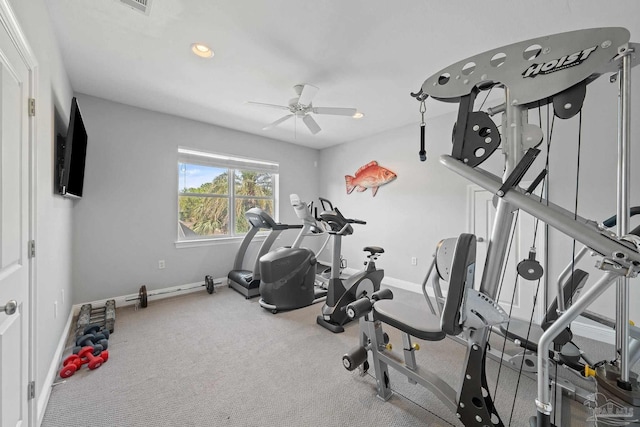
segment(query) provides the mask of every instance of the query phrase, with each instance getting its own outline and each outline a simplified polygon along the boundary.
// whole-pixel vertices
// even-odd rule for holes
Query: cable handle
[[[423,99],[420,104],[421,121],[420,126],[420,146],[419,157],[422,162],[426,161],[427,157],[426,158],[425,141],[425,129],[426,125],[424,119],[424,114],[426,110],[425,102]]]

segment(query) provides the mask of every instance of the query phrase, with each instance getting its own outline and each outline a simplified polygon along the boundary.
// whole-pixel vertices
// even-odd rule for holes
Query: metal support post
[[[631,79],[631,51],[627,47],[621,51],[621,67],[619,73],[619,87],[618,154],[617,180],[618,184],[617,205],[617,232],[618,236],[626,235],[629,230],[629,222],[630,214],[629,210],[630,178],[630,139]],[[628,277],[619,277],[617,285],[616,301],[618,306],[616,321],[616,342],[619,353],[618,363],[620,371],[620,382],[629,384],[629,368],[628,364],[629,352],[629,288]]]
[[[502,198],[499,197],[490,241],[488,242],[487,254],[480,291],[495,300],[506,252],[513,219],[513,207]],[[505,86],[505,112],[503,118],[503,126],[504,132],[503,149],[505,157],[505,169],[503,177],[503,182],[511,173],[523,156],[522,135],[522,124],[523,118],[522,107],[514,105],[509,88]]]

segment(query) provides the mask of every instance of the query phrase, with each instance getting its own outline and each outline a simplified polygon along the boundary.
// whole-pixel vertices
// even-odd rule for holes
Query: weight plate
[[[139,291],[139,294],[140,304],[142,308],[146,308],[148,304],[148,297],[146,287],[146,285],[142,285]]]
[[[538,262],[527,259],[520,262],[517,267],[518,274],[524,278],[528,280],[536,280],[540,279],[543,275],[543,268]]]

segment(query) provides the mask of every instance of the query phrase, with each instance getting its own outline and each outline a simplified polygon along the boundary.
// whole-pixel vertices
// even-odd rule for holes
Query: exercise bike
[[[380,289],[380,285],[384,275],[384,270],[376,268],[375,262],[380,254],[384,253],[384,249],[376,246],[367,246],[363,250],[369,253],[365,262],[365,269],[344,280],[340,278],[340,268],[341,240],[343,236],[351,235],[354,231],[350,224],[366,224],[366,222],[358,219],[348,219],[326,199],[320,198],[324,212],[320,214],[319,219],[328,225],[330,229],[329,233],[333,236],[332,264],[327,297],[321,313],[317,318],[317,323],[327,329],[335,333],[339,333],[344,331],[343,325],[351,320],[346,314],[346,306],[355,301],[365,296],[369,296]]]

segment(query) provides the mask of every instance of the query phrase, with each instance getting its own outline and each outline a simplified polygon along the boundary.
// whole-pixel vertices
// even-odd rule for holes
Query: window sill
[[[234,244],[240,242],[244,239],[244,236],[240,236],[238,237],[224,237],[212,239],[206,239],[186,240],[176,241],[175,244],[176,249],[210,246],[214,246],[230,244]],[[252,240],[252,242],[260,242],[265,241],[266,235],[256,235]]]

